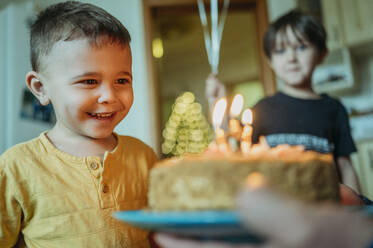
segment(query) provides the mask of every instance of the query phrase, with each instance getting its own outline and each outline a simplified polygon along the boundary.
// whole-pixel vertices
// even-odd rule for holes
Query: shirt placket
[[[112,190],[109,183],[102,177],[104,168],[103,163],[105,162],[101,162],[99,158],[93,158],[88,158],[87,161],[87,166],[89,170],[92,177],[93,177],[96,184],[96,187],[99,198],[100,207],[104,209],[107,208],[114,207],[114,201],[113,197]]]

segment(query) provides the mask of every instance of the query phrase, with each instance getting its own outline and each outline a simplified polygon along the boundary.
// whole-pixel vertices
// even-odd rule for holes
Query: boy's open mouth
[[[103,119],[108,119],[112,118],[115,114],[115,112],[103,113],[90,113],[88,112],[87,114],[92,117],[96,119],[105,120]]]

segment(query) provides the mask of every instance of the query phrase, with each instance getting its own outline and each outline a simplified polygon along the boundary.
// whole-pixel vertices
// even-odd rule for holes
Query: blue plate
[[[250,232],[240,224],[238,214],[233,211],[185,211],[181,212],[175,211],[161,212],[142,210],[138,210],[136,211],[132,211],[114,212],[113,214],[116,219],[123,221],[133,226],[152,231],[164,232],[208,240],[222,240],[232,242],[246,242],[257,243],[262,242],[262,238]]]
[[[114,212],[113,215],[116,219],[123,221],[133,226],[152,231],[164,232],[186,236],[207,240],[222,240],[231,242],[260,243],[265,239],[249,231],[247,227],[243,227],[240,223],[238,213],[231,211],[172,211],[162,212],[146,210],[137,210],[135,211],[130,211]],[[373,218],[373,205],[360,207],[353,206],[349,207],[344,207],[346,211],[358,212],[369,218]]]

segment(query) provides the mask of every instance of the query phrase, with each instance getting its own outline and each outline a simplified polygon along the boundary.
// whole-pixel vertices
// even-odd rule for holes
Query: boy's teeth
[[[104,118],[112,116],[112,113],[92,113],[92,116],[102,118]]]

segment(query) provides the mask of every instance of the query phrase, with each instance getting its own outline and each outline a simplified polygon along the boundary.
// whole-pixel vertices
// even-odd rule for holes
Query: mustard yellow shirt
[[[147,232],[132,227],[116,220],[112,216],[112,211],[141,209],[147,205],[148,172],[156,160],[156,155],[150,147],[135,138],[117,135],[118,143],[114,151],[106,153],[102,163],[100,158],[95,156],[83,157],[72,156],[57,149],[48,139],[43,132],[39,137],[27,142],[14,146],[0,156],[0,248],[15,247],[45,248],[59,247],[78,248],[91,247],[132,247],[136,248],[149,247],[148,236]]]

